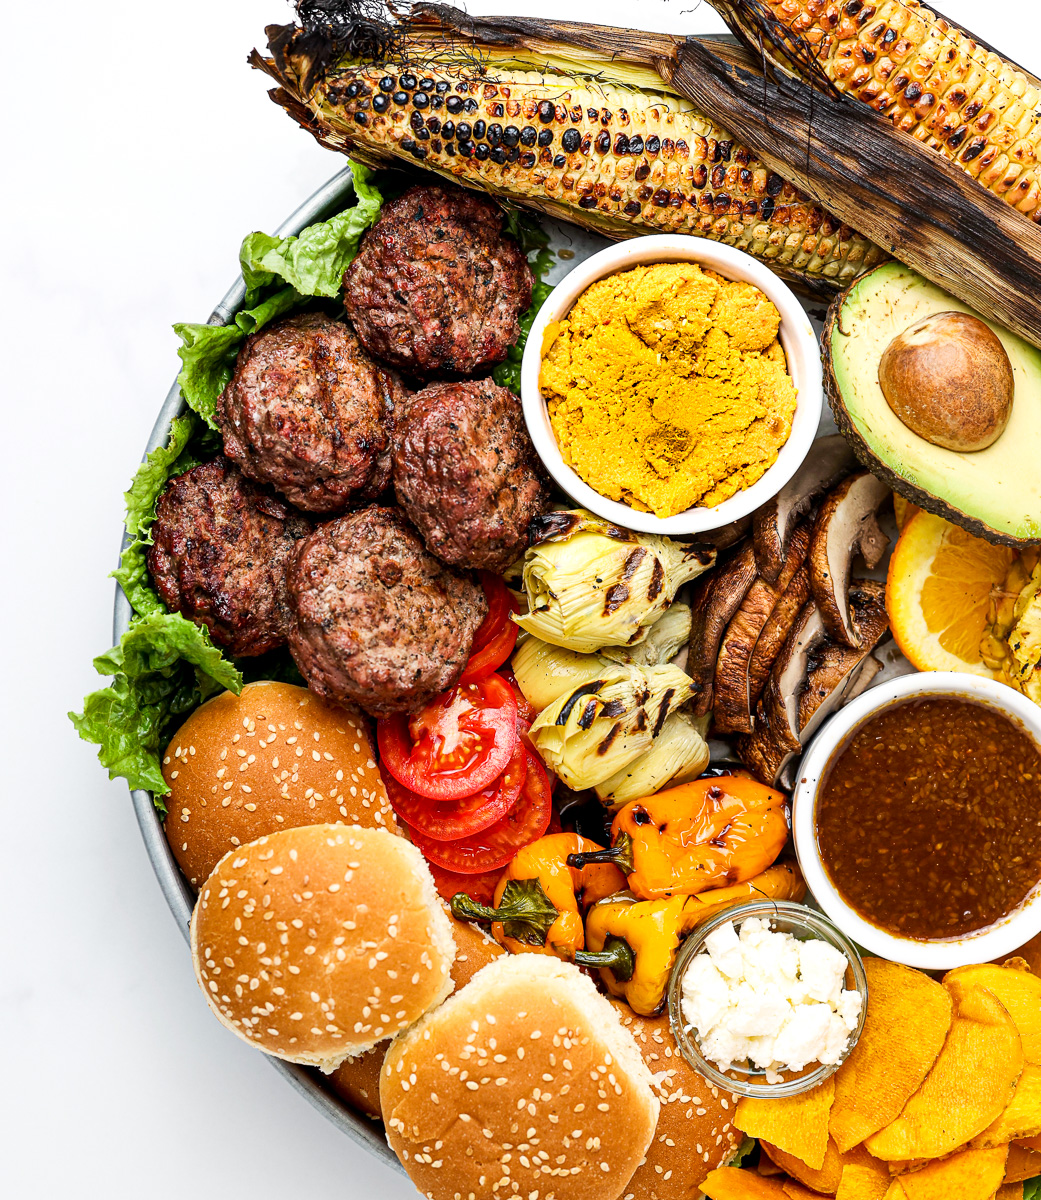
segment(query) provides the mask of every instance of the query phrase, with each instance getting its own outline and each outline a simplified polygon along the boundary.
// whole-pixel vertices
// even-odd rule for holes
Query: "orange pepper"
[[[571,866],[584,867],[594,863],[614,862],[626,873],[630,890],[640,899],[661,899],[676,895],[693,895],[714,888],[743,883],[765,870],[779,855],[789,837],[784,794],[742,773],[700,779],[624,805],[612,823],[612,849],[570,857]]]

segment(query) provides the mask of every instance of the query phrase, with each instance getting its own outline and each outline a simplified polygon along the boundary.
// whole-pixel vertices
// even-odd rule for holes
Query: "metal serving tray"
[[[319,1083],[320,1073],[270,1057],[270,1064],[310,1103],[355,1142],[396,1169],[402,1170],[376,1123],[352,1110]],[[186,942],[195,898],[169,850],[150,792],[134,789],[131,798],[147,852],[165,898]],[[343,168],[309,198],[275,230],[279,236],[298,234],[303,228],[342,209],[354,190],[350,167]],[[543,222],[557,257],[546,278],[553,283],[559,282],[574,266],[609,243],[606,238],[547,218]],[[171,422],[187,408],[175,381],[161,408],[145,449],[145,455],[167,442]],[[225,325],[243,303],[246,288],[240,276],[216,307],[207,322],[213,325]],[[885,664],[876,684],[912,669],[890,642],[875,653]],[[116,644],[128,629],[133,611],[117,584],[114,608],[113,637]],[[819,435],[836,431],[827,409],[820,424]],[[725,744],[712,743],[713,757],[729,755]],[[883,579],[887,562],[874,573]],[[130,540],[124,528],[123,547]]]

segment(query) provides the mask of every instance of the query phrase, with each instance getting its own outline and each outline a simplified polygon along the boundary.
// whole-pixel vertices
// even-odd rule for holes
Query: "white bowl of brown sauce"
[[[849,938],[872,953],[921,969],[944,970],[1008,956],[1041,931],[1041,708],[1004,684],[962,673],[928,672],[899,678],[863,694],[829,721],[805,754],[793,798],[793,832],[800,867],[819,906]]]

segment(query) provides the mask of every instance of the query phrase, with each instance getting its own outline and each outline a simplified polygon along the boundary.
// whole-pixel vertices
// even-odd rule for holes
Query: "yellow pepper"
[[[581,868],[594,863],[615,862],[627,875],[629,889],[640,899],[661,899],[678,895],[690,895],[752,879],[777,859],[788,838],[785,795],[742,773],[699,779],[625,805],[612,823],[612,849],[571,856],[570,865]]]
[[[584,945],[583,915],[591,905],[625,888],[625,876],[612,864],[594,864],[578,869],[567,864],[570,854],[600,851],[603,847],[572,832],[547,835],[520,850],[501,876],[494,895],[494,909],[478,904],[463,892],[454,896],[450,907],[458,919],[491,922],[492,936],[512,953],[530,952],[550,954],[569,961]]]
[[[806,888],[797,867],[791,863],[776,864],[749,882],[699,895],[676,895],[666,899],[640,901],[630,895],[612,897],[598,903],[587,914],[585,932],[587,950],[575,952],[574,961],[579,965],[599,969],[603,982],[611,994],[625,999],[637,1014],[651,1016],[661,1009],[678,947],[685,936],[721,909],[752,898],[802,899]]]

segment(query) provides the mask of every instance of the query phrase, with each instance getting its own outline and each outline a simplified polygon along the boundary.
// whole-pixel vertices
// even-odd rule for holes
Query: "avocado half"
[[[1015,387],[1011,417],[1001,436],[986,449],[961,453],[933,445],[909,429],[889,408],[878,381],[879,360],[892,338],[929,314],[947,311],[977,313],[903,264],[892,261],[868,271],[832,303],[822,335],[825,384],[836,423],[862,463],[903,497],[991,542],[1017,546],[1041,541],[1041,351],[1000,325],[986,321],[1005,348],[1013,368]]]

